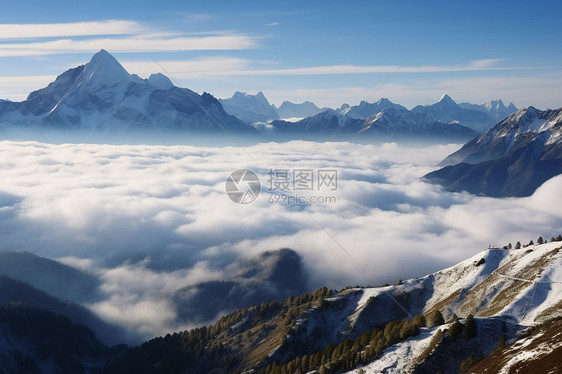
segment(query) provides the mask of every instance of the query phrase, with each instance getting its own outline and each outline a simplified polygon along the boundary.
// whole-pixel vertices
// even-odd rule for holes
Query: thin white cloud
[[[277,22],[270,22],[272,23],[268,23],[265,25],[271,27],[275,26],[277,26],[280,24]]]
[[[118,35],[135,34],[148,31],[148,27],[138,22],[125,20],[101,20],[103,21],[60,23],[34,24],[0,24],[0,39],[7,39],[12,40],[34,38],[69,37],[76,36],[111,35]]]
[[[481,60],[472,61],[464,65],[432,65],[410,66],[388,65],[341,65],[319,66],[295,68],[273,69],[251,69],[236,71],[231,71],[225,70],[215,73],[222,75],[242,75],[246,76],[275,75],[335,75],[358,74],[395,73],[395,72],[406,73],[429,73],[452,72],[487,71],[518,70],[532,70],[551,69],[554,67],[535,67],[523,66],[517,67],[501,66],[497,66],[497,62],[502,61],[502,59],[485,59]]]
[[[490,99],[503,99],[507,103],[512,102],[518,107],[525,107],[531,105],[541,108],[559,108],[562,104],[559,99],[562,95],[562,78],[558,72],[547,71],[542,74],[524,77],[511,74],[506,76],[494,77],[475,76],[459,78],[427,78],[422,76],[398,82],[389,82],[376,92],[375,100],[384,97],[410,108],[422,104],[431,104],[437,101],[445,93],[449,94],[457,103],[468,102],[480,104]],[[321,106],[338,107],[345,102],[352,105],[368,98],[375,92],[377,86],[370,87],[354,86],[337,86],[326,88],[302,88],[297,86],[293,89],[262,88],[263,92],[272,103],[279,104],[286,100],[295,102],[312,101]]]
[[[56,76],[50,75],[42,75],[40,76],[0,76],[0,98],[4,99],[8,98],[14,101],[20,101],[25,99],[29,93],[38,89],[46,86],[51,82],[55,80]]]
[[[234,50],[254,48],[257,44],[257,39],[247,35],[232,35],[166,38],[154,38],[148,34],[135,37],[127,38],[106,38],[82,40],[62,39],[44,42],[22,43],[0,43],[0,57],[30,56],[71,53],[94,53],[103,48],[113,52],[157,52],[207,50]]]
[[[502,59],[489,59],[472,61],[462,66],[422,66],[402,67],[391,65],[360,66],[352,65],[318,66],[314,67],[287,69],[254,69],[255,62],[247,59],[224,56],[204,58],[193,60],[163,60],[158,62],[170,72],[182,77],[242,76],[293,75],[333,75],[360,74],[393,73],[397,71],[401,73],[426,73],[449,72],[500,70],[527,69],[544,69],[540,67],[501,67],[496,64]],[[124,61],[123,64],[132,71],[147,74],[154,71],[156,64],[152,61],[140,61]]]
[[[122,64],[130,73],[135,73],[142,77],[146,77],[153,73],[158,72],[164,68],[174,79],[185,78],[208,78],[209,76],[218,75],[222,71],[233,71],[247,68],[249,62],[245,59],[221,56],[205,58],[190,60],[158,61],[158,64],[153,61],[123,61]]]

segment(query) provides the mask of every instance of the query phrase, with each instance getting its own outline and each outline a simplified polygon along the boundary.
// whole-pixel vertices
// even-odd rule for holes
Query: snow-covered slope
[[[66,71],[46,87],[31,93],[25,101],[19,103],[5,102],[0,103],[0,125],[6,128],[52,128],[66,131],[87,130],[110,133],[134,130],[156,132],[178,131],[193,132],[215,132],[219,133],[223,130],[253,134],[255,130],[224,111],[218,100],[206,93],[200,95],[190,90],[177,87],[166,77],[161,74],[153,74],[147,80],[128,73],[114,57],[105,50],[101,50],[85,65]]]
[[[422,313],[428,315],[437,309],[443,314],[446,321],[456,315],[462,318],[470,314],[475,315],[479,334],[473,343],[476,348],[473,353],[485,356],[495,349],[498,338],[503,334],[511,336],[526,326],[540,325],[548,320],[562,316],[562,242],[554,242],[515,250],[488,249],[450,268],[420,278],[408,280],[399,285],[376,288],[347,289],[344,296],[331,297],[333,301],[345,306],[327,316],[314,316],[322,312],[311,310],[304,315],[308,323],[318,325],[319,321],[328,321],[334,338],[357,337],[360,333],[395,319]],[[389,347],[373,361],[352,371],[357,374],[362,368],[366,373],[399,373],[412,372],[419,357],[429,345],[437,330],[450,328],[450,324],[439,327],[421,329],[420,334]],[[461,364],[458,359],[450,365]]]
[[[559,324],[549,328],[562,314],[562,241],[548,243],[516,250],[490,248],[454,266],[423,277],[400,282],[393,286],[343,289],[338,294],[325,288],[280,302],[265,303],[248,307],[224,317],[216,325],[151,340],[120,358],[108,373],[123,372],[123,368],[135,367],[138,372],[160,365],[185,371],[204,372],[222,369],[226,372],[283,373],[311,372],[342,373],[457,373],[474,364],[477,357],[486,357],[506,342],[513,358],[540,354],[535,349],[525,353],[525,344],[535,345],[539,340],[522,338],[519,334],[530,327],[553,332]],[[167,353],[181,350],[201,359],[193,364]],[[562,369],[559,359],[556,371]],[[551,333],[551,341],[559,336]]]
[[[375,325],[387,322],[398,315],[406,316],[406,310],[409,315],[428,314],[435,310],[440,310],[447,321],[454,315],[463,316],[470,314],[479,317],[501,316],[515,323],[532,324],[543,321],[547,317],[562,316],[562,309],[555,306],[562,306],[562,242],[553,242],[546,244],[514,250],[488,249],[450,268],[419,278],[407,280],[400,285],[375,288],[352,289],[346,292],[359,294],[355,308],[349,316],[349,327],[352,332],[356,325],[368,323]],[[367,307],[370,299],[372,304],[377,306],[377,313]]]
[[[520,110],[506,118],[489,130],[466,143],[461,149],[450,155],[440,163],[444,168],[428,174],[424,178],[442,185],[447,189],[455,191],[465,190],[469,192],[494,196],[528,196],[534,192],[536,188],[550,178],[562,173],[562,109],[541,111],[533,107],[529,107]]]
[[[280,117],[276,109],[269,103],[267,99],[261,91],[254,95],[236,91],[231,98],[219,100],[226,112],[237,117],[238,118],[247,123],[264,122],[280,119]]]

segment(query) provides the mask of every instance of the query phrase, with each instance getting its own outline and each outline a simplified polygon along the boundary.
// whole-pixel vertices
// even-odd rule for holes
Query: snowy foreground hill
[[[514,250],[488,249],[450,268],[423,277],[400,282],[393,286],[349,288],[339,292],[324,288],[310,294],[242,309],[219,320],[215,325],[157,338],[127,352],[110,365],[109,372],[163,372],[218,373],[237,372],[260,373],[305,373],[309,372],[332,373],[419,373],[498,372],[498,364],[508,373],[511,368],[526,372],[531,368],[542,367],[548,372],[560,372],[562,365],[559,356],[561,348],[560,331],[562,315],[562,241],[555,242]]]

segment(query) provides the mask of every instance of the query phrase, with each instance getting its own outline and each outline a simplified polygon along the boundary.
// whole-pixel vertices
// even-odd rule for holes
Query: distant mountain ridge
[[[230,99],[219,99],[219,100],[226,112],[236,117],[249,124],[257,122],[265,122],[272,120],[281,119],[276,109],[269,103],[267,99],[261,91],[254,95],[249,94],[237,91]]]
[[[496,123],[496,119],[492,118],[486,113],[480,110],[469,109],[465,109],[458,105],[449,95],[445,94],[441,98],[437,103],[430,105],[418,105],[411,110],[412,113],[419,113],[435,119],[442,122],[449,122],[456,121],[478,132],[481,132],[486,130]]]
[[[84,306],[55,297],[26,283],[8,277],[0,274],[0,306],[9,303],[13,303],[27,305],[38,309],[47,310],[56,314],[62,314],[74,322],[86,326],[95,332],[100,339],[107,343],[114,344],[122,342],[125,339],[138,339],[138,337],[130,337],[122,330],[116,326],[104,321]]]
[[[353,118],[360,119],[365,119],[369,117],[373,116],[385,110],[407,110],[407,108],[401,105],[393,103],[386,98],[382,98],[374,103],[369,103],[365,101],[361,101],[359,105],[355,106],[350,106],[346,104],[343,105],[337,110],[340,114],[349,116]]]
[[[506,107],[501,100],[493,100],[481,105],[465,103],[458,104],[445,94],[437,103],[430,105],[419,105],[410,110],[403,106],[392,102],[384,97],[373,103],[362,101],[354,107],[344,103],[339,109],[319,108],[311,102],[296,104],[286,101],[278,108],[269,103],[262,92],[252,95],[236,92],[231,99],[220,99],[227,112],[242,119],[247,123],[272,122],[269,127],[257,126],[258,129],[267,129],[282,136],[312,139],[317,135],[322,135],[328,131],[338,131],[340,136],[358,135],[365,136],[378,136],[395,138],[417,136],[455,140],[465,140],[489,128],[503,118],[517,110],[512,103]],[[284,118],[303,118],[299,121],[283,121]],[[354,120],[364,120],[362,124]]]
[[[562,109],[541,111],[533,107],[524,108],[509,116],[492,128],[466,143],[462,148],[445,158],[440,164],[443,168],[425,175],[423,179],[442,185],[445,189],[453,191],[462,191],[496,197],[519,196],[529,196],[544,182],[562,172]]]
[[[257,304],[272,300],[281,300],[291,296],[297,296],[307,291],[306,277],[302,264],[302,259],[298,253],[289,249],[281,249],[274,251],[268,251],[251,258],[239,261],[233,274],[228,280],[221,280],[209,281],[188,286],[178,290],[174,294],[172,300],[178,312],[178,318],[189,322],[208,323],[213,320],[221,313],[236,310],[251,304]]]
[[[320,108],[312,102],[308,101],[298,104],[289,101],[285,101],[276,109],[282,119],[291,118],[304,118],[316,115],[328,109],[327,107]]]
[[[0,251],[0,274],[24,282],[53,296],[74,302],[79,302],[92,301],[99,297],[99,293],[100,280],[95,276],[53,260],[26,252],[6,251]]]
[[[481,111],[490,115],[494,120],[499,121],[511,114],[517,111],[517,109],[513,103],[510,103],[507,107],[500,98],[496,100],[491,100],[483,104],[477,105],[478,104],[462,103],[458,104],[461,108],[465,109],[469,109]]]
[[[298,104],[293,103],[289,101],[284,101],[278,109],[275,105],[270,104],[266,97],[261,91],[254,95],[237,91],[230,98],[224,99],[219,99],[226,112],[239,118],[249,124],[260,122],[267,122],[275,120],[291,118],[305,118],[320,113],[329,108],[319,108],[313,103],[308,101]]]
[[[387,108],[369,117],[362,119],[345,114],[340,110],[327,110],[315,116],[302,119],[297,122],[275,121],[271,123],[275,136],[291,138],[307,138],[314,139],[314,136],[324,136],[334,140],[343,139],[350,140],[369,139],[383,139],[387,140],[414,139],[449,141],[465,141],[476,135],[476,131],[455,122],[447,123],[440,122],[422,113],[414,113],[396,106],[388,106]],[[370,113],[368,108],[360,116]],[[345,112],[349,113],[352,109],[346,108]]]
[[[19,102],[0,100],[0,131],[14,131],[18,130],[41,131],[59,130],[66,133],[81,132],[108,134],[139,132],[151,134],[184,133],[188,136],[196,134],[221,135],[236,134],[263,139],[276,140],[276,136],[317,140],[330,128],[338,132],[337,136],[376,137],[399,139],[418,136],[443,140],[465,140],[475,135],[472,131],[483,132],[516,109],[512,103],[506,107],[500,99],[480,105],[465,103],[457,104],[446,94],[437,103],[423,106],[419,105],[410,110],[385,98],[373,103],[363,101],[355,106],[344,104],[338,109],[320,108],[308,101],[298,104],[286,101],[278,108],[270,103],[261,91],[254,95],[237,92],[230,98],[218,100],[208,93],[198,94],[188,89],[177,87],[163,74],[157,73],[143,79],[134,74],[129,74],[117,60],[105,50],[99,50],[87,64],[65,71],[46,87],[30,93],[25,101]],[[292,124],[285,123],[282,118],[303,119]],[[325,120],[329,123],[318,123]]]

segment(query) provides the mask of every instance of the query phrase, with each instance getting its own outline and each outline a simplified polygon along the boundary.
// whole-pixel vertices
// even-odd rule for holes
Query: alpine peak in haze
[[[338,111],[342,114],[348,115],[353,118],[361,119],[365,119],[372,116],[377,114],[385,110],[393,109],[394,110],[408,110],[403,106],[392,102],[386,98],[380,98],[377,102],[373,103],[369,103],[365,101],[361,101],[359,105],[355,106],[351,106],[344,104]]]
[[[22,102],[0,101],[0,124],[17,129],[28,128],[47,128],[63,130],[92,130],[110,133],[132,131],[166,132],[171,131],[198,132],[221,132],[221,128],[230,131],[239,131],[250,134],[255,133],[254,129],[246,125],[237,118],[226,113],[216,98],[206,93],[200,95],[188,89],[176,87],[168,78],[161,74],[153,74],[147,79],[143,79],[136,75],[130,75],[111,54],[102,49],[86,64],[64,72],[45,88],[33,92]]]
[[[276,109],[282,119],[299,118],[304,118],[316,115],[329,108],[320,108],[313,103],[314,102],[307,101],[298,104],[289,101],[285,101]]]
[[[335,110],[329,109],[314,116],[303,119],[297,122],[274,121],[270,124],[277,136],[287,136],[291,138],[301,138],[311,134],[331,137],[337,133],[337,139],[348,138],[357,139],[361,138],[396,139],[423,138],[427,140],[466,141],[478,133],[455,120],[444,122],[429,113],[410,111],[406,108],[383,98],[373,104],[363,101],[357,106],[342,105],[341,109]]]
[[[455,121],[478,132],[485,131],[498,121],[482,110],[477,110],[474,108],[464,108],[458,104],[448,95],[444,94],[439,101],[431,105],[419,105],[413,108],[410,112],[421,114],[434,119],[434,120],[447,123],[450,122]]]
[[[497,197],[516,196],[529,196],[544,182],[562,172],[562,109],[541,111],[533,107],[524,108],[509,116],[487,131],[466,143],[461,149],[450,155],[439,164],[446,167],[428,174],[424,178],[432,182],[443,185],[445,189],[455,191],[467,191],[471,193]]]
[[[249,94],[237,91],[231,98],[225,99],[219,99],[225,111],[230,114],[235,116],[245,122],[249,124],[257,122],[268,122],[266,121],[281,119],[275,108],[270,104],[265,96],[261,91],[254,95]]]
[[[270,104],[266,97],[261,91],[254,95],[249,94],[237,91],[231,98],[223,99],[219,99],[225,110],[228,113],[235,116],[249,124],[283,119],[304,118],[316,115],[329,108],[319,108],[313,103],[308,101],[298,104],[293,103],[285,100],[279,108],[274,105]]]
[[[517,111],[517,109],[512,102],[507,107],[500,98],[496,100],[490,100],[485,103],[480,105],[467,103],[460,103],[459,106],[464,109],[469,109],[481,111],[487,114],[498,122],[509,115]]]

